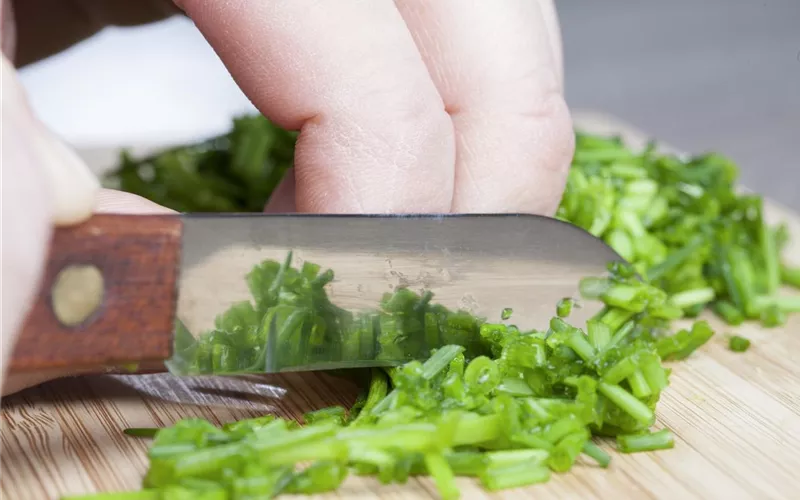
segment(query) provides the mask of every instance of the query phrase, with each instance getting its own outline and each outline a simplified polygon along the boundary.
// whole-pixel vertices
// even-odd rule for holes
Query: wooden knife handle
[[[45,270],[35,302],[30,310],[11,358],[9,370],[17,372],[66,368],[99,368],[138,362],[162,361],[171,355],[181,248],[182,221],[177,215],[122,215],[98,214],[80,225],[54,229]]]

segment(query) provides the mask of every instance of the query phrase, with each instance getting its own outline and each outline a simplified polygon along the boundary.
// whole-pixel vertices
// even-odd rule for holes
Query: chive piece
[[[709,287],[695,289],[682,291],[670,297],[670,302],[674,305],[683,309],[689,308],[701,304],[706,304],[714,300],[715,294],[713,288]]]
[[[338,406],[333,406],[309,412],[303,415],[303,419],[308,425],[330,420],[340,424],[344,423],[346,416],[346,411],[344,407]]]
[[[643,403],[630,393],[618,385],[614,385],[603,382],[599,382],[598,387],[599,391],[614,404],[637,421],[644,425],[648,426],[652,425],[655,419],[654,413]]]
[[[502,320],[506,320],[510,319],[513,313],[513,309],[511,308],[504,308],[501,313],[501,318]]]
[[[138,437],[151,438],[155,437],[158,432],[161,428],[127,428],[123,430],[123,434],[133,437]]]
[[[347,475],[347,469],[341,464],[336,462],[318,461],[292,477],[290,481],[286,486],[285,492],[293,494],[303,494],[307,495],[324,493],[336,490],[343,482]]]
[[[623,453],[631,453],[669,449],[674,448],[674,436],[669,430],[665,429],[660,431],[649,433],[622,435],[617,435],[617,449]]]
[[[461,451],[457,452],[448,452],[445,456],[449,465],[456,476],[478,476],[487,466],[487,461],[485,453],[466,451]]]
[[[782,283],[791,286],[795,288],[800,289],[800,267],[790,267],[784,264],[780,264],[780,274]]]
[[[215,320],[214,329],[194,335],[178,322],[173,357],[166,364],[174,374],[208,374],[277,371],[290,366],[324,369],[355,358],[394,367],[373,370],[369,391],[346,420],[342,408],[315,410],[308,419],[317,423],[304,427],[290,421],[253,419],[219,427],[198,419],[186,419],[156,433],[145,486],[157,488],[158,498],[206,500],[332,491],[350,470],[375,475],[384,483],[406,481],[411,474],[431,474],[449,495],[457,494],[451,477],[465,472],[495,487],[546,481],[550,472],[542,461],[518,462],[530,446],[548,454],[546,463],[552,471],[568,471],[579,453],[599,455],[589,440],[590,432],[621,436],[622,441],[639,439],[671,375],[661,361],[685,359],[714,334],[702,321],[669,336],[672,320],[699,317],[707,307],[731,325],[759,319],[766,325],[784,325],[790,313],[800,311],[800,298],[779,296],[778,281],[800,288],[800,271],[781,262],[779,253],[789,243],[788,225],[767,226],[761,197],[737,192],[738,169],[732,161],[716,153],[683,157],[660,153],[653,141],[640,151],[633,151],[618,137],[603,137],[576,131],[576,149],[556,217],[601,238],[629,263],[610,264],[608,277],[586,277],[579,285],[582,296],[603,301],[603,310],[588,323],[585,332],[562,321],[546,331],[521,331],[510,325],[493,325],[465,311],[452,311],[433,301],[433,293],[400,288],[388,293],[373,310],[353,312],[336,307],[326,289],[335,273],[308,262],[295,269],[290,259],[262,262],[246,278],[253,299],[232,306]],[[118,170],[107,178],[120,188],[182,212],[260,212],[293,161],[297,133],[282,130],[261,115],[236,119],[230,133],[199,144],[182,146],[137,161],[123,152]],[[194,466],[204,478],[175,476],[185,470],[187,457],[207,460]],[[296,474],[292,460],[312,459],[312,466]],[[431,349],[449,345],[461,350],[453,357],[442,347],[431,356]],[[555,314],[563,319],[569,315],[560,302]],[[334,427],[318,433],[313,428],[330,424]]]
[[[646,398],[652,394],[652,391],[649,386],[646,378],[641,370],[635,370],[627,379],[634,396],[640,399]]]
[[[701,235],[697,235],[687,244],[678,250],[673,252],[665,259],[658,264],[652,267],[647,271],[647,275],[650,280],[658,280],[683,264],[688,261],[695,252],[703,245],[705,238]]]
[[[612,336],[610,327],[606,324],[596,320],[589,320],[587,323],[587,333],[590,344],[597,350],[603,350],[611,340]]]
[[[767,294],[774,294],[778,289],[781,283],[780,257],[778,252],[774,234],[769,226],[762,222],[761,224],[760,239],[762,256],[764,264],[765,288]]]
[[[759,296],[754,298],[753,303],[754,310],[760,312],[770,307],[784,313],[789,313],[800,312],[800,296]]]
[[[608,280],[604,278],[589,277],[581,279],[579,285],[579,291],[584,298],[592,299],[596,299],[601,297],[612,287],[612,283]]]
[[[607,370],[603,377],[603,381],[609,384],[616,385],[634,374],[637,369],[637,364],[633,357],[626,357]]]
[[[656,346],[659,356],[664,360],[679,360],[687,358],[696,350],[710,340],[714,333],[706,321],[698,321],[693,324],[691,330],[682,330],[676,334],[671,336],[661,338],[656,342]]]
[[[523,463],[510,466],[489,468],[479,475],[481,483],[488,491],[497,491],[506,489],[515,488],[546,482],[550,479],[550,470],[544,466],[531,466],[530,464]]]
[[[775,304],[771,304],[763,309],[760,314],[761,325],[767,328],[772,328],[784,325],[787,321],[787,317],[783,310]]]
[[[388,378],[383,370],[376,368],[372,368],[369,388],[367,398],[355,419],[353,420],[352,424],[355,424],[372,414],[376,406],[387,399],[388,387]]]
[[[439,493],[442,499],[446,500],[451,499],[457,499],[460,495],[458,487],[456,483],[453,471],[448,462],[442,454],[436,453],[430,453],[425,455],[424,459],[427,470],[432,477]]]
[[[524,463],[531,465],[538,464],[543,464],[549,456],[548,451],[537,449],[515,449],[515,450],[487,452],[485,456],[488,467],[501,467]]]
[[[571,313],[574,305],[574,300],[571,298],[562,298],[557,304],[556,309],[556,313],[558,317],[564,318],[568,317]]]
[[[745,319],[744,314],[733,305],[733,304],[726,300],[718,300],[713,305],[713,311],[729,325],[734,326],[741,325]]]
[[[583,453],[595,460],[601,468],[607,468],[611,461],[611,457],[604,450],[594,443],[588,440],[584,445],[582,449]]]
[[[423,370],[422,375],[424,379],[429,380],[433,378],[448,366],[464,349],[463,347],[455,345],[447,345],[436,351],[423,365]]]
[[[732,351],[740,353],[748,350],[751,344],[750,340],[744,337],[735,335],[729,337],[729,343],[728,341],[729,349]]]

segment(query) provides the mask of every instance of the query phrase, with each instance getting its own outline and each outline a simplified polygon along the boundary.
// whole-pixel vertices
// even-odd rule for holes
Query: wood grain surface
[[[711,319],[719,333],[688,361],[674,363],[670,387],[665,391],[657,411],[659,427],[669,427],[676,435],[675,449],[653,453],[622,455],[614,453],[610,469],[603,470],[584,462],[543,485],[490,495],[468,479],[458,479],[464,498],[614,498],[791,499],[800,496],[800,372],[797,354],[800,350],[800,319],[796,316],[782,329],[763,330],[752,324],[730,329]],[[63,494],[137,489],[147,466],[145,454],[147,442],[123,436],[122,428],[167,425],[185,416],[199,416],[219,423],[272,411],[285,415],[299,416],[303,411],[332,404],[349,404],[355,398],[355,387],[350,381],[323,374],[308,373],[273,377],[252,377],[248,379],[175,379],[166,375],[76,377],[48,383],[5,399],[2,408],[2,477],[0,487],[3,500],[52,500]],[[375,480],[350,477],[338,493],[317,498],[436,498],[432,483],[426,479],[412,479],[404,486],[380,486]],[[576,121],[583,129],[606,133],[621,133],[633,144],[641,144],[647,137],[600,114],[577,114]],[[793,261],[800,264],[800,216],[772,204],[768,209],[770,219],[787,221],[795,240],[788,251]],[[730,331],[752,338],[753,347],[743,355],[728,351],[724,336]],[[175,403],[191,397],[196,405]],[[603,446],[611,451],[612,444],[604,441]]]
[[[54,231],[40,293],[29,314],[8,367],[14,371],[33,371],[69,368],[94,368],[102,372],[104,367],[134,362],[163,360],[171,355],[172,337],[177,299],[177,284],[181,246],[181,220],[178,216],[160,215],[135,216],[131,215],[98,214],[78,226],[58,228]],[[53,287],[64,269],[74,269],[73,265],[96,270],[102,278],[98,307],[82,322],[74,326],[65,325],[58,313],[58,299],[69,299],[68,294],[58,294]],[[91,294],[78,285],[79,297],[73,297],[67,310],[73,310]]]

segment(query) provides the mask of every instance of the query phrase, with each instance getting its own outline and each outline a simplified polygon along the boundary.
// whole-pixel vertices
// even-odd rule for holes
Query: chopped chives
[[[570,298],[562,298],[557,304],[556,309],[556,313],[558,317],[565,318],[570,315],[575,304],[574,299]]]
[[[800,289],[800,267],[790,267],[784,264],[780,264],[780,275],[782,283],[786,284],[795,288]]]
[[[710,302],[714,299],[715,295],[713,288],[709,287],[701,288],[683,291],[673,295],[670,299],[672,305],[685,309],[700,304],[706,304]]]
[[[726,300],[720,300],[715,302],[712,306],[713,311],[728,324],[734,326],[740,325],[745,321],[745,315],[730,302]]]
[[[124,435],[125,434],[132,437],[143,437],[150,438],[154,437],[161,428],[127,428],[123,430]]]
[[[730,350],[739,353],[747,351],[751,345],[751,341],[747,338],[735,335],[729,337],[728,345]]]
[[[600,467],[604,468],[608,467],[611,461],[611,457],[604,450],[594,443],[588,440],[584,445],[582,450],[584,454],[592,458]]]
[[[443,500],[457,499],[460,495],[453,471],[448,462],[442,454],[438,453],[430,453],[425,455],[424,459],[427,470],[432,477],[436,485],[438,492]]]
[[[488,491],[495,491],[526,486],[546,482],[550,479],[550,470],[546,466],[523,464],[501,467],[489,468],[479,475],[481,483]]]
[[[653,424],[655,417],[652,411],[647,406],[634,396],[618,385],[612,385],[601,381],[598,386],[599,391],[613,403],[626,413],[637,421],[644,425],[649,426]]]
[[[785,324],[787,320],[787,317],[784,311],[780,307],[775,304],[771,304],[762,309],[760,315],[761,324],[765,327],[770,328],[781,326]]]
[[[623,453],[631,453],[670,449],[674,447],[674,436],[669,430],[665,429],[660,431],[649,433],[622,435],[617,435],[617,449]]]
[[[762,222],[761,226],[760,237],[761,249],[764,266],[765,287],[767,294],[772,294],[777,291],[781,283],[780,257],[777,247],[774,234],[770,227]]]
[[[737,167],[718,153],[684,157],[660,154],[652,143],[640,152],[631,151],[620,139],[577,133],[576,152],[556,218],[581,227],[605,241],[630,263],[613,262],[606,277],[588,277],[578,284],[582,296],[602,302],[603,308],[582,330],[564,322],[574,304],[565,299],[554,306],[558,321],[527,332],[509,324],[491,324],[465,311],[451,310],[433,301],[433,292],[400,288],[386,294],[374,310],[355,313],[335,306],[325,290],[335,277],[333,271],[308,262],[296,269],[288,259],[262,262],[246,277],[252,298],[221,313],[211,331],[194,335],[178,327],[174,357],[168,364],[173,373],[202,374],[278,371],[293,366],[324,366],[354,359],[373,360],[391,368],[372,368],[369,391],[348,414],[340,407],[309,412],[304,427],[293,421],[250,419],[220,428],[188,419],[154,433],[145,485],[160,496],[220,500],[229,494],[271,497],[281,493],[312,493],[336,490],[349,472],[375,475],[383,483],[400,483],[417,474],[431,475],[444,498],[458,495],[453,476],[475,476],[491,490],[546,481],[551,473],[569,470],[581,452],[607,467],[609,456],[590,441],[591,433],[618,436],[620,450],[636,451],[673,445],[669,434],[648,433],[661,392],[668,387],[670,373],[661,360],[683,360],[714,336],[711,327],[702,321],[671,335],[671,322],[682,317],[697,318],[708,307],[730,325],[757,319],[768,325],[784,324],[789,314],[800,310],[800,298],[780,295],[777,283],[800,286],[800,269],[787,267],[779,254],[789,240],[787,226],[769,227],[764,220],[762,199],[736,192]],[[284,134],[262,117],[237,120],[234,131],[216,144],[177,149],[139,162],[124,156],[123,184],[179,211],[258,211],[292,161],[294,134]],[[158,185],[142,181],[138,168],[154,170]],[[310,468],[294,473],[295,461],[313,461]],[[199,490],[216,492],[224,496],[199,496]],[[151,430],[132,430],[129,434],[150,435]],[[500,318],[508,321],[512,311],[503,310]],[[178,193],[206,193],[202,198]]]

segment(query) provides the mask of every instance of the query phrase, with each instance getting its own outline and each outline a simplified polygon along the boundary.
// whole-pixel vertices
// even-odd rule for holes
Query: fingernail
[[[63,225],[79,223],[91,216],[101,184],[98,179],[80,157],[75,152],[49,131],[41,127],[39,146],[37,152],[43,169],[47,175],[50,189],[52,216],[52,220],[55,225]]]

